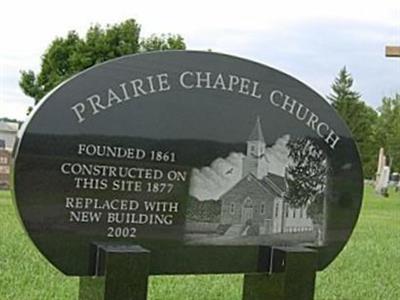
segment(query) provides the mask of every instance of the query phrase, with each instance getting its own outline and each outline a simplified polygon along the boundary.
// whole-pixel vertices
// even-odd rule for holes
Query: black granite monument
[[[172,51],[122,57],[90,68],[59,86],[38,105],[19,135],[14,161],[14,200],[26,231],[38,249],[54,266],[67,275],[81,276],[80,299],[146,299],[147,275],[170,274],[245,273],[243,299],[313,299],[315,272],[324,269],[339,253],[351,235],[360,210],[363,186],[361,166],[356,147],[348,129],[329,104],[313,90],[292,77],[272,68],[236,57],[208,52]]]

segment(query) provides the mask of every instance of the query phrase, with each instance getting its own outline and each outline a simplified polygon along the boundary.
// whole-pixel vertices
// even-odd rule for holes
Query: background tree
[[[376,139],[378,144],[382,147],[384,147],[386,155],[388,158],[392,171],[400,172],[400,94],[396,94],[393,98],[389,97],[384,97],[381,105],[378,109],[379,115],[376,127]]]
[[[378,115],[376,111],[364,103],[361,99],[361,95],[352,89],[353,83],[353,79],[350,73],[349,74],[344,66],[343,66],[331,87],[332,91],[327,97],[331,102],[331,104],[341,116],[347,124],[359,149],[365,177],[373,178],[376,171],[376,156],[379,150],[379,145],[377,144],[375,130]]]
[[[170,35],[161,34],[161,36],[151,35],[151,36],[147,38],[142,40],[140,44],[142,52],[143,51],[149,51],[147,52],[154,51],[162,50],[181,49],[186,49],[185,44],[183,38],[179,35],[174,35],[168,34]]]
[[[99,25],[95,25],[89,28],[86,34],[85,38],[80,38],[78,34],[74,31],[69,32],[66,37],[53,40],[49,47],[42,56],[41,69],[36,75],[32,70],[22,71],[19,84],[24,93],[35,99],[35,105],[45,95],[56,86],[73,75],[87,68],[110,59],[125,55],[149,51],[176,49],[184,49],[186,48],[183,38],[179,35],[164,34],[160,36],[153,35],[148,38],[140,38],[140,25],[135,20],[131,19],[115,25],[107,25],[105,29]]]

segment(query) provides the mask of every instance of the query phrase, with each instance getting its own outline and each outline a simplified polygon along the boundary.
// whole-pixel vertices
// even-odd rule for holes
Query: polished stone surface
[[[101,64],[75,76],[54,90],[35,110],[19,136],[14,165],[14,199],[24,227],[38,249],[55,266],[68,275],[93,275],[93,244],[105,242],[126,245],[139,245],[151,251],[150,274],[255,272],[260,269],[262,246],[310,246],[318,250],[318,268],[322,269],[334,259],[348,240],[357,220],[361,205],[363,182],[360,162],[356,147],[348,129],[329,104],[317,93],[296,79],[270,67],[235,57],[208,52],[172,51],[128,56]],[[318,211],[311,216],[312,210],[308,204],[293,206],[296,201],[288,192],[297,190],[287,170],[292,167],[292,174],[304,167],[304,184],[318,193],[309,197],[310,202],[319,201]]]

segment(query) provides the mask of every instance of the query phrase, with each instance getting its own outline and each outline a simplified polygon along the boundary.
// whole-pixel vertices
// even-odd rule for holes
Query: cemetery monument
[[[64,82],[42,100],[18,135],[13,164],[13,196],[22,224],[35,246],[52,265],[68,276],[80,276],[80,299],[146,299],[148,275],[244,273],[243,299],[313,299],[316,272],[327,267],[341,251],[352,233],[360,211],[363,187],[363,176],[358,152],[349,130],[330,105],[317,93],[300,81],[280,71],[245,59],[217,53],[193,51],[167,51],[121,57],[95,66]]]

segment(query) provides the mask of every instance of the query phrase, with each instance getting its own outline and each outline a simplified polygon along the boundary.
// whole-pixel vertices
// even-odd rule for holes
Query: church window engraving
[[[233,203],[231,203],[230,208],[230,214],[232,214],[233,215],[235,211],[235,204]]]
[[[265,213],[265,205],[263,202],[261,205],[260,214],[264,215]]]

